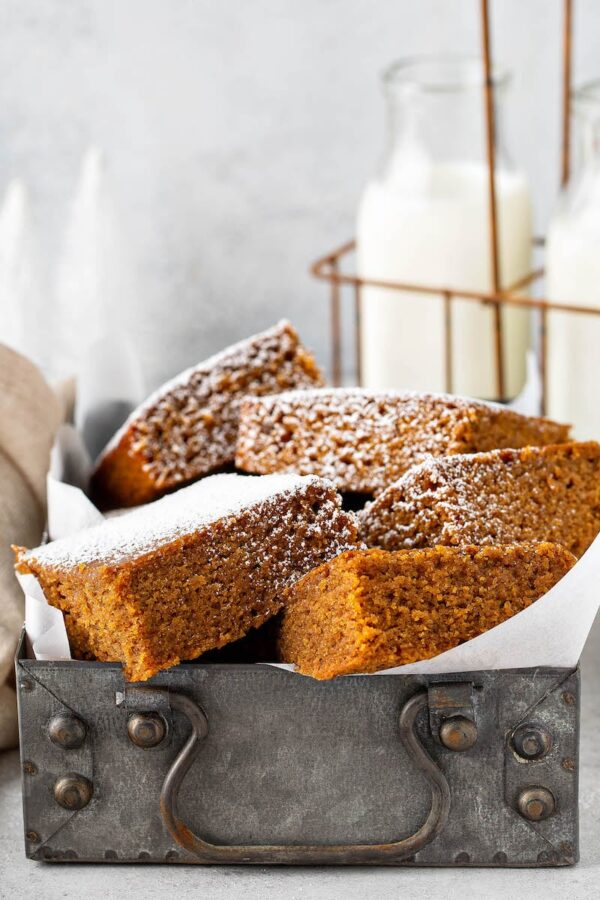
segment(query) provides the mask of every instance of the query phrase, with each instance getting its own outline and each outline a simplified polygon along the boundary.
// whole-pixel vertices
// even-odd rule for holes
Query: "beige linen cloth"
[[[39,544],[45,521],[46,476],[53,439],[62,417],[62,404],[34,365],[20,354],[0,344],[0,751],[17,745],[16,695],[14,690],[13,659],[18,637],[24,618],[24,598],[14,575],[12,544],[35,546]]]

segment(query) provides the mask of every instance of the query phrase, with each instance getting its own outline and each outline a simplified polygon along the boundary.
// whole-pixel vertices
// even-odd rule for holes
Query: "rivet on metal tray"
[[[454,862],[459,865],[464,865],[470,863],[470,857],[468,853],[464,852],[460,852],[454,857]]]
[[[562,761],[562,768],[567,771],[571,772],[575,772],[575,762],[573,758],[569,757],[565,757]]]
[[[54,787],[54,796],[57,803],[65,809],[75,811],[82,809],[87,806],[91,799],[93,794],[93,787],[91,782],[85,777],[77,773],[69,773],[57,780]]]
[[[104,852],[104,858],[108,860],[111,859],[118,859],[118,855],[116,851],[109,849]]]
[[[33,691],[34,687],[34,682],[28,679],[22,679],[19,684],[21,690],[27,692]]]
[[[24,774],[32,776],[36,775],[38,771],[37,767],[34,762],[28,761],[23,762],[23,770]]]
[[[522,758],[528,760],[537,760],[543,758],[550,750],[552,746],[552,737],[546,729],[540,726],[528,724],[522,724],[515,731],[512,738],[513,747],[518,755]]]
[[[52,718],[48,724],[48,736],[53,743],[65,749],[74,749],[80,747],[83,743],[85,739],[87,731],[85,723],[80,719],[72,714],[60,713]]]
[[[148,749],[156,746],[164,740],[167,730],[165,721],[162,716],[157,713],[151,712],[135,713],[128,719],[127,729],[128,735],[131,741],[138,747],[144,749]]]
[[[446,719],[441,723],[439,734],[442,744],[448,749],[458,752],[463,752],[473,747],[477,740],[477,727],[473,721],[462,716],[454,716]]]
[[[32,843],[39,843],[41,839],[38,833],[32,830],[26,832],[25,836],[27,840]]]
[[[568,691],[562,692],[562,700],[566,705],[571,706],[575,704],[576,700],[575,695]]]
[[[495,853],[492,860],[495,864],[502,865],[506,864],[508,859],[507,855],[504,851],[500,851]]]
[[[517,799],[517,808],[521,815],[530,821],[537,822],[542,821],[548,818],[555,812],[556,806],[556,802],[554,796],[550,790],[543,787],[533,786],[523,789],[520,793]]]
[[[167,862],[171,862],[175,861],[179,859],[179,855],[178,851],[174,850],[169,850],[165,855],[165,859]]]
[[[151,856],[150,852],[146,851],[141,851],[138,855],[137,859],[142,860],[147,860],[151,858]]]

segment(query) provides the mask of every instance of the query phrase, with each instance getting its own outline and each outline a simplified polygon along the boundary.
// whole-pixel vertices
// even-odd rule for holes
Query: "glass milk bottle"
[[[561,198],[548,230],[546,262],[546,291],[548,299],[566,304],[600,307],[600,80],[573,93],[572,110],[579,129],[579,166]],[[553,312],[548,314],[547,331],[547,406],[549,415],[573,424],[573,433],[578,439],[592,438],[600,440],[600,318],[572,313]]]
[[[357,234],[357,266],[361,277],[418,284],[486,291],[492,289],[482,63],[478,59],[424,58],[395,63],[384,75],[383,82],[387,108],[387,144],[380,171],[365,189],[359,206]],[[397,388],[439,391],[445,390],[444,305],[439,296],[412,294],[366,286],[361,289],[363,385],[374,389]],[[502,288],[525,276],[530,269],[532,228],[530,192],[525,176],[509,166],[500,138],[499,112],[507,89],[507,75],[495,76],[496,142],[496,201],[498,216],[499,265]],[[492,307],[458,299],[452,302],[453,346],[453,392],[497,400]],[[505,396],[515,396],[523,386],[529,334],[529,313],[508,307],[502,309]]]

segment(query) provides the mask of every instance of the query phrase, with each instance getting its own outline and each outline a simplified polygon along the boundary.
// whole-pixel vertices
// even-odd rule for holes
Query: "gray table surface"
[[[213,900],[225,898],[305,900],[309,898],[363,900],[367,897],[437,900],[470,897],[490,900],[525,897],[568,900],[600,897],[600,617],[588,641],[582,664],[583,677],[580,794],[581,861],[575,868],[526,870],[472,869],[417,870],[378,868],[268,868],[107,865],[97,866],[86,864],[52,865],[25,860],[23,847],[19,763],[17,752],[0,754],[0,900],[24,896],[52,900],[71,897],[144,899],[172,897],[181,898],[204,896]]]

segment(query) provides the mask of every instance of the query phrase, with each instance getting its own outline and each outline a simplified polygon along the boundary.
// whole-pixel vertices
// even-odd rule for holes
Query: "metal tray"
[[[354,676],[321,683],[264,665],[184,663],[141,685],[126,684],[119,664],[70,661],[51,662],[26,659],[23,636],[16,657],[22,763],[26,853],[31,859],[55,861],[274,864],[373,864],[419,866],[565,866],[578,859],[577,786],[580,670],[546,668],[462,673],[439,676]]]

